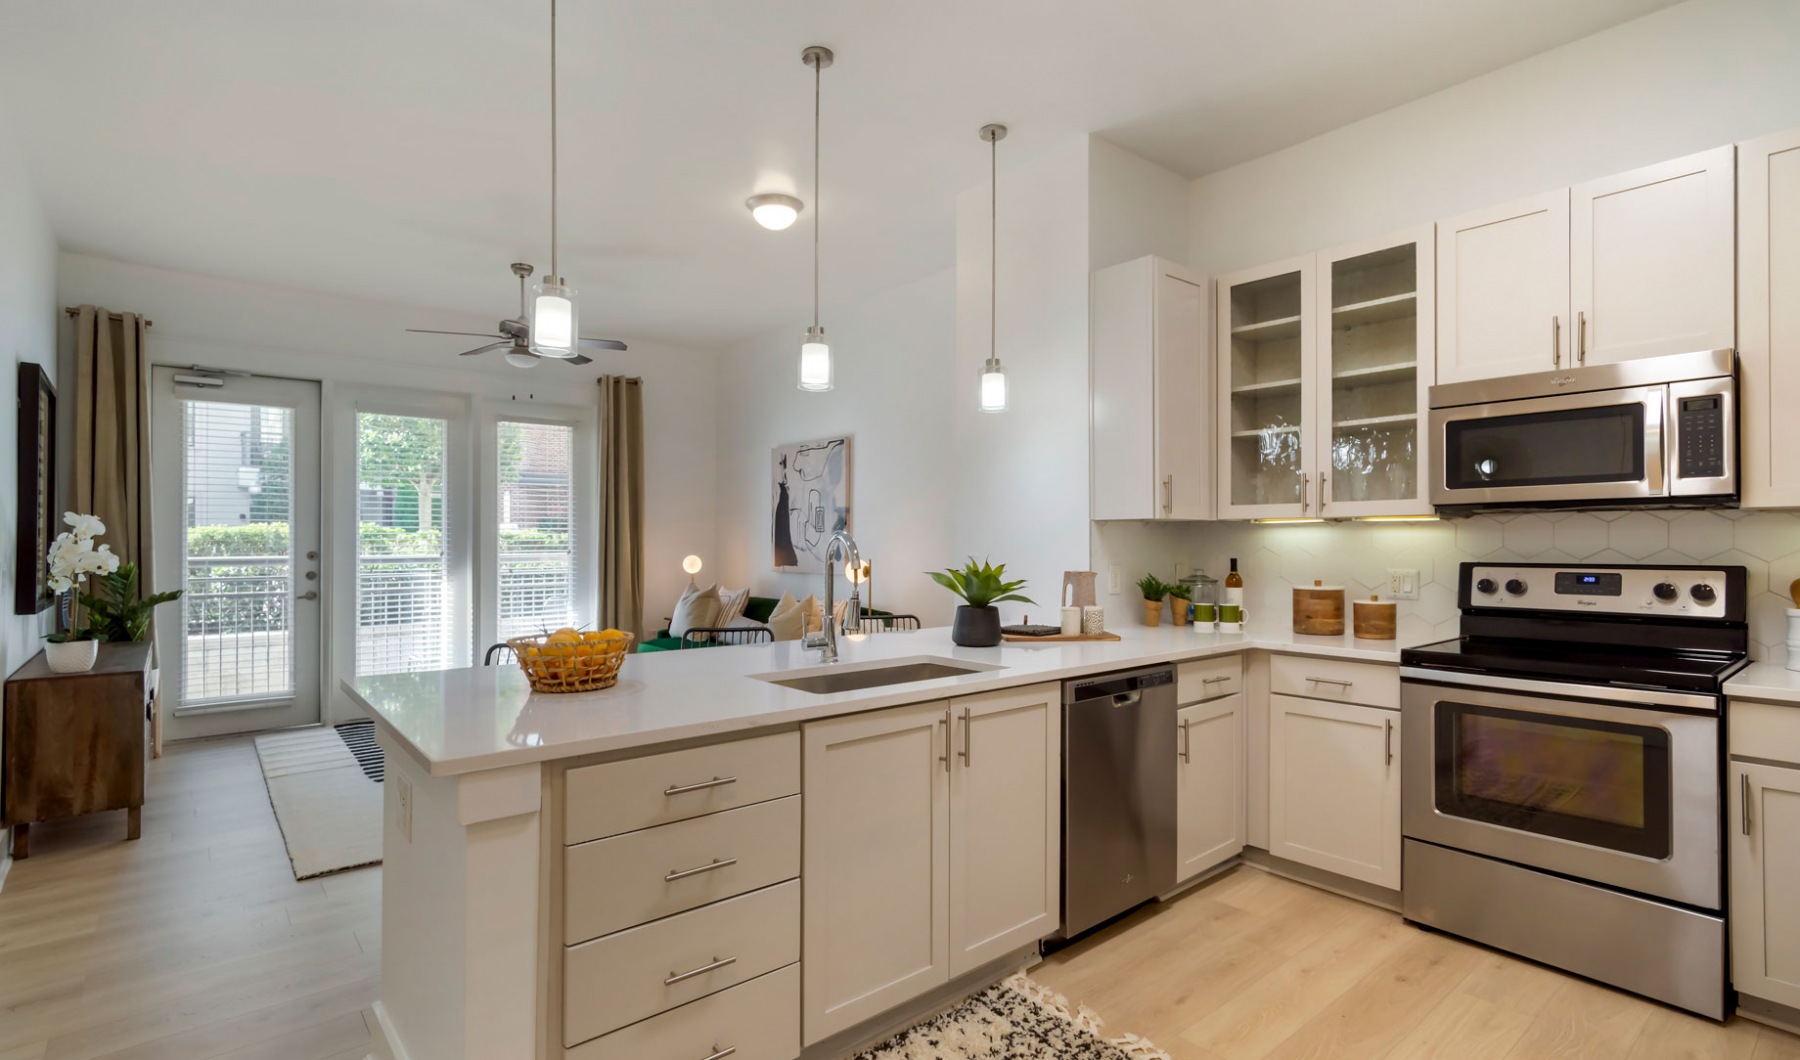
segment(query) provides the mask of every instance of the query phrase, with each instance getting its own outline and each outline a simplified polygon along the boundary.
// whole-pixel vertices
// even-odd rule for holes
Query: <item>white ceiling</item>
[[[805,44],[829,44],[839,59],[825,74],[824,316],[832,304],[865,296],[950,265],[954,193],[986,179],[981,123],[1008,123],[1001,165],[1088,131],[1191,176],[1230,166],[1664,6],[1672,0],[910,0],[888,3],[823,0],[562,0],[563,272],[581,291],[585,333],[706,345],[786,324],[803,329],[809,304],[807,223],[776,234],[755,227],[741,203],[752,191],[795,191],[810,200],[811,73],[798,59]],[[102,4],[0,0],[0,98],[65,249],[197,272],[501,317],[516,308],[508,261],[548,264],[547,0],[119,0]]]

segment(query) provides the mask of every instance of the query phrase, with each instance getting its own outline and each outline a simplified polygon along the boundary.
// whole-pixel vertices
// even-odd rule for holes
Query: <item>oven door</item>
[[[1572,685],[1406,668],[1402,670],[1403,832],[1408,837],[1711,910],[1721,909],[1721,796],[1718,701],[1712,696],[1587,687],[1574,696]]]
[[[1431,502],[1437,506],[1559,504],[1600,501],[1642,501],[1666,496],[1663,426],[1668,388],[1656,386],[1529,398],[1431,410]]]

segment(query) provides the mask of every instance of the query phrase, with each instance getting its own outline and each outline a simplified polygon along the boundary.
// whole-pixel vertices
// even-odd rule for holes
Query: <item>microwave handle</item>
[[[1643,445],[1644,449],[1645,484],[1648,495],[1654,497],[1666,495],[1665,475],[1666,471],[1665,452],[1665,408],[1670,398],[1667,387],[1659,387],[1654,395],[1647,397],[1643,402],[1645,421]]]

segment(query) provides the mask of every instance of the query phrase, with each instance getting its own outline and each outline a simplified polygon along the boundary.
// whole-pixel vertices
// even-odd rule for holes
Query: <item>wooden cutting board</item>
[[[1084,634],[1074,635],[1057,634],[1042,636],[1003,634],[1003,638],[1006,642],[1015,643],[1096,642],[1116,642],[1123,639],[1118,633],[1104,632],[1099,634],[1089,635]]]

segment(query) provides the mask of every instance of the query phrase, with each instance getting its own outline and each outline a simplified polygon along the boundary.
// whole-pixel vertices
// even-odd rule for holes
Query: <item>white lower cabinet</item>
[[[953,977],[1055,931],[1060,917],[1060,688],[1047,684],[955,700],[882,710],[807,724],[803,732],[803,786],[808,799],[803,846],[803,1040],[808,1046],[925,993]]]
[[[1728,819],[1733,985],[1739,992],[1800,1010],[1800,767],[1732,761],[1729,794],[1732,809]]]
[[[1269,808],[1270,853],[1315,868],[1390,889],[1400,887],[1400,714],[1395,710],[1277,694],[1270,697],[1269,726],[1270,779]]]
[[[1245,696],[1240,693],[1179,708],[1178,714],[1177,828],[1176,879],[1185,881],[1238,855],[1245,846],[1244,782],[1245,768]]]

